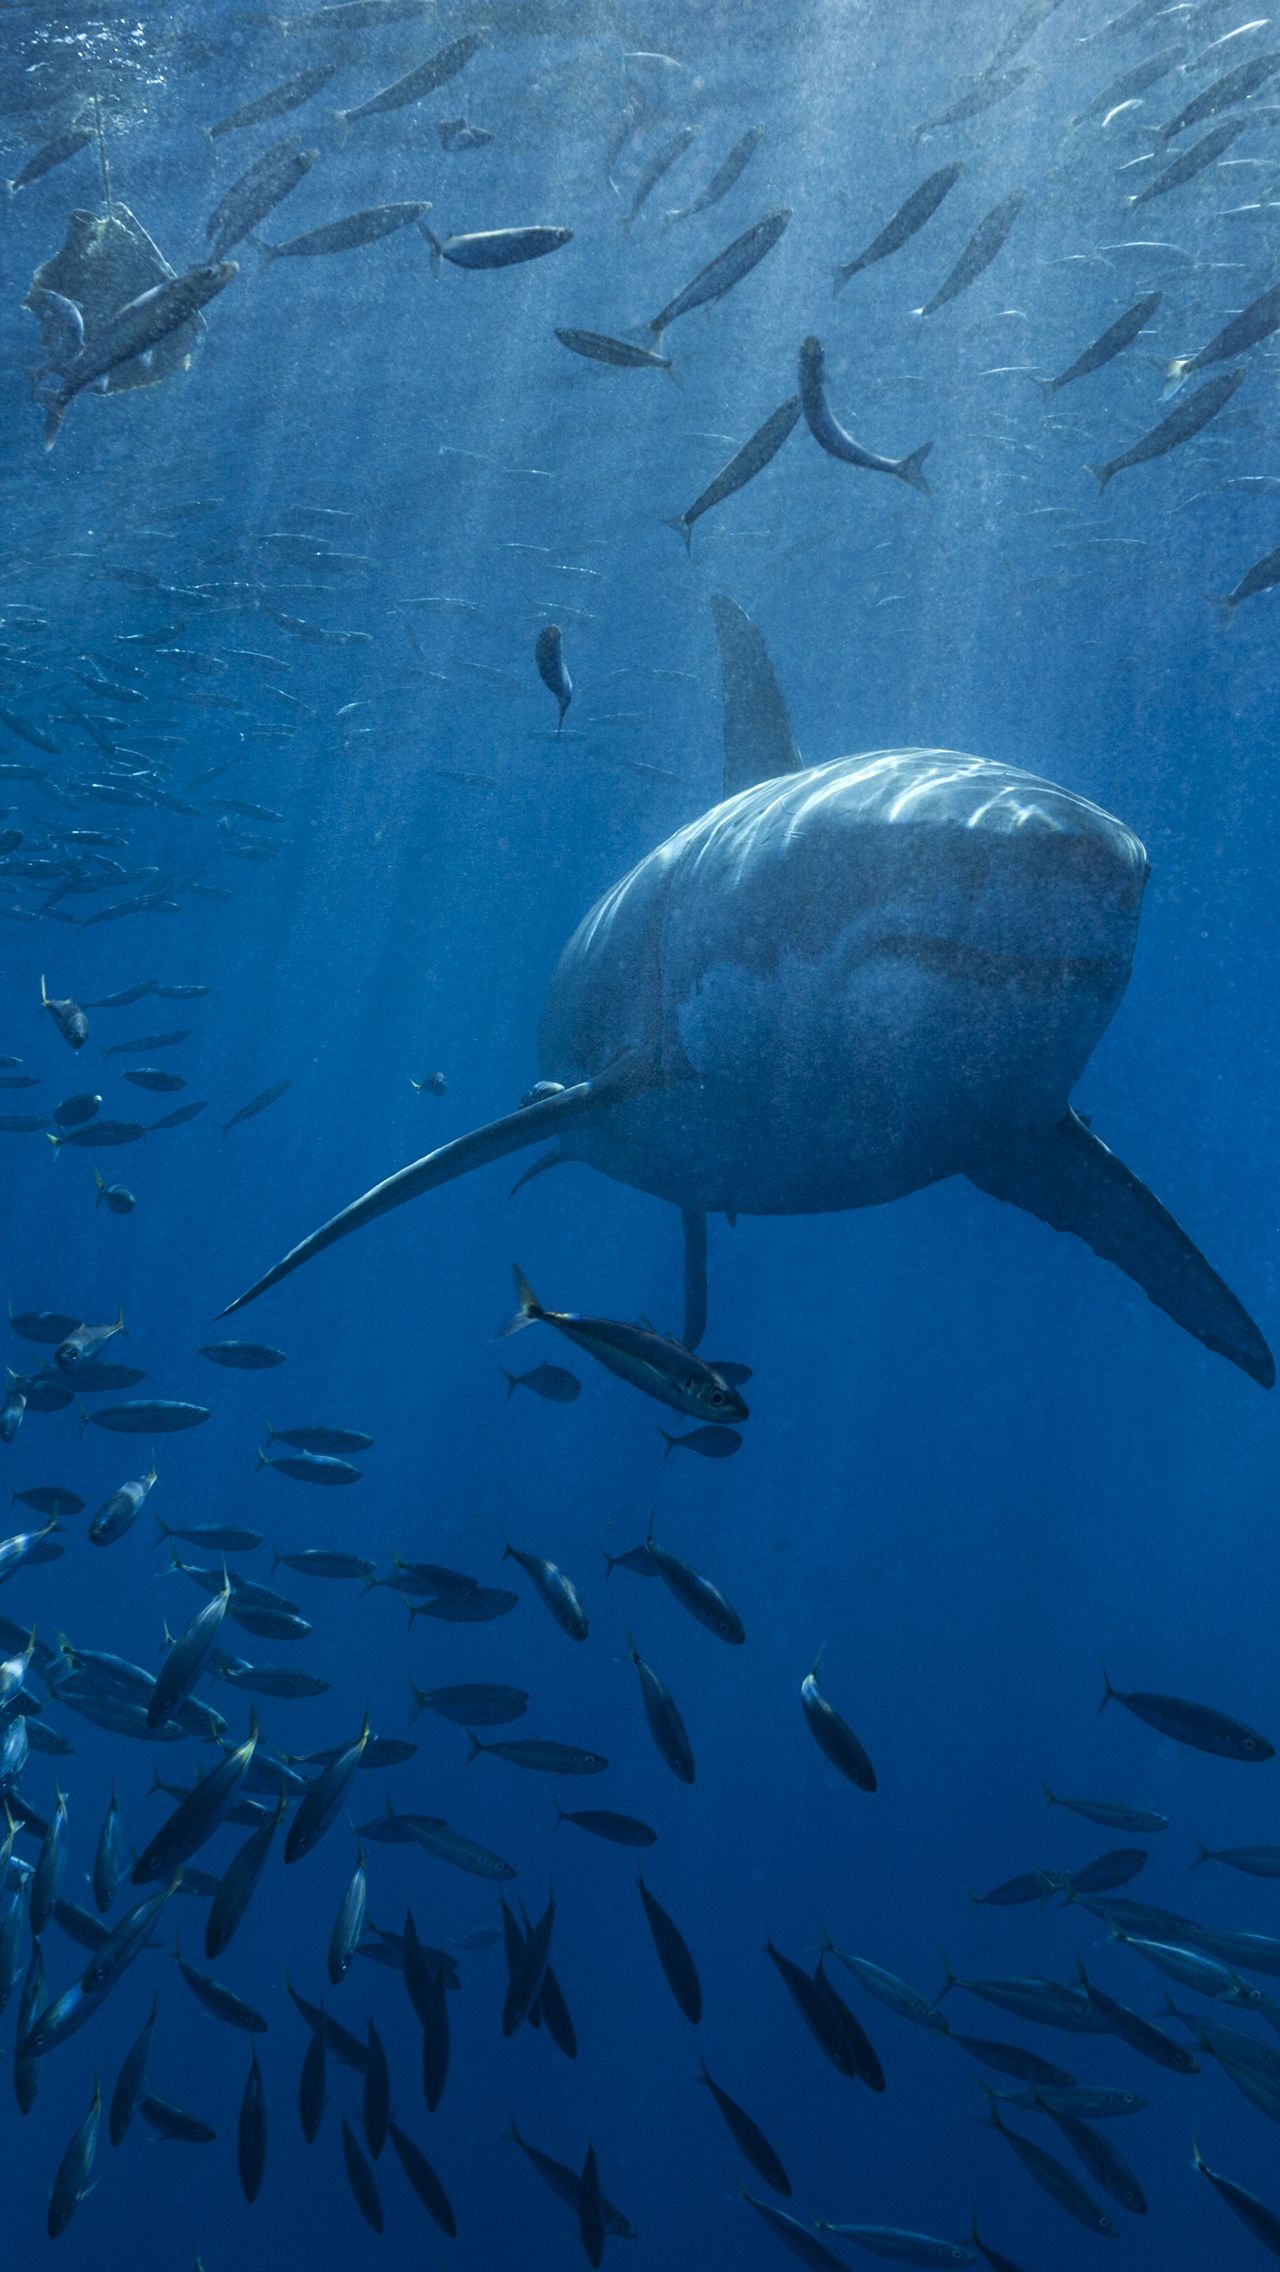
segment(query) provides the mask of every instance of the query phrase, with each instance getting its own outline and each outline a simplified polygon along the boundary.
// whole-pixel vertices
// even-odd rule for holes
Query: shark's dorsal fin
[[[1022,1208],[1055,1229],[1074,1234],[1135,1281],[1155,1304],[1206,1346],[1229,1359],[1263,1387],[1272,1387],[1276,1368],[1264,1338],[1245,1310],[1161,1203],[1072,1110],[1054,1128],[1024,1136],[1004,1154],[968,1171],[971,1181],[994,1196]]]
[[[724,732],[723,796],[727,798],[760,782],[803,770],[803,760],[795,741],[787,705],[760,632],[741,607],[724,593],[713,593],[711,601],[720,655]]]

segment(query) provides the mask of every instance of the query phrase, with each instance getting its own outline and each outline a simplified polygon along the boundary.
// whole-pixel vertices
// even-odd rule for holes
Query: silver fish
[[[998,256],[1015,223],[1026,194],[1019,190],[1011,193],[988,213],[973,234],[948,276],[925,304],[913,312],[920,318],[928,317],[970,288]]]
[[[72,361],[40,381],[36,392],[44,410],[44,447],[51,450],[69,405],[78,393],[123,364],[147,353],[205,306],[229,285],[239,271],[235,262],[217,261],[203,264],[179,276],[167,279],[133,299],[96,329],[92,347],[84,347]]]
[[[925,495],[931,494],[922,467],[933,446],[932,439],[897,461],[860,447],[834,417],[825,395],[825,354],[819,341],[811,336],[802,343],[799,361],[799,397],[807,425],[814,438],[828,454],[860,469],[890,473]]]
[[[629,232],[647,199],[658,182],[674,165],[698,136],[700,129],[695,125],[686,125],[655,151],[641,173],[635,188],[631,205],[626,215],[621,217],[621,225]]]
[[[443,260],[466,269],[499,269],[527,262],[555,251],[571,241],[574,231],[560,226],[530,225],[439,238],[419,219],[418,226],[431,250],[433,271],[437,273]]]
[[[210,259],[221,261],[304,179],[318,156],[317,150],[301,150],[295,137],[289,137],[265,151],[224,194],[205,225]]]
[[[763,138],[764,126],[758,122],[747,130],[729,152],[702,191],[684,207],[667,211],[662,218],[669,226],[700,214],[722,200],[735,185]]]
[[[833,296],[839,293],[850,279],[870,266],[896,252],[920,230],[938,208],[963,171],[960,162],[953,162],[929,175],[893,214],[862,252],[833,269]]]
[[[470,31],[455,39],[401,77],[360,104],[335,114],[340,126],[345,128],[366,117],[388,113],[416,102],[457,75],[485,43],[484,31]]]
[[[211,140],[242,128],[264,123],[287,114],[309,101],[335,75],[336,63],[312,67],[247,102],[217,122],[207,130]]]
[[[792,209],[783,207],[770,212],[744,232],[702,269],[651,321],[648,328],[655,344],[678,317],[715,301],[751,272],[781,238],[792,217]]]
[[[534,1322],[546,1322],[610,1371],[677,1410],[701,1419],[746,1420],[749,1408],[724,1376],[677,1341],[664,1337],[647,1326],[547,1310],[540,1305],[518,1266],[513,1268],[519,1309],[500,1331],[505,1337]]]
[[[1045,379],[1035,378],[1034,382],[1048,397],[1069,384],[1104,367],[1137,338],[1154,315],[1162,300],[1163,292],[1156,290],[1146,294],[1112,323],[1056,377]]]
[[[1205,346],[1189,356],[1175,358],[1166,367],[1166,396],[1173,391],[1189,373],[1197,372],[1216,362],[1230,359],[1267,339],[1280,327],[1280,284],[1275,284],[1257,296],[1223,326]]]
[[[692,527],[705,513],[739,491],[768,465],[792,433],[801,416],[801,401],[797,395],[778,408],[717,473],[707,487],[684,513],[663,522],[681,535],[687,550],[691,550]]]
[[[1176,407],[1167,417],[1118,457],[1100,466],[1087,465],[1103,492],[1117,472],[1160,457],[1196,435],[1226,406],[1246,376],[1242,369],[1234,369],[1209,381]],[[1272,1756],[1270,1746],[1257,1756]]]

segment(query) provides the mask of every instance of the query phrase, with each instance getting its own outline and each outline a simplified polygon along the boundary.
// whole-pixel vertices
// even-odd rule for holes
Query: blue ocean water
[[[763,632],[806,764],[877,748],[944,747],[1027,768],[1121,816],[1152,863],[1132,979],[1073,1101],[1274,1332],[1275,953],[1272,597],[1212,608],[1276,542],[1273,345],[1248,348],[1240,393],[1199,435],[1099,492],[1088,474],[1168,416],[1160,374],[1275,281],[1275,162],[1266,83],[1225,156],[1167,199],[1126,206],[1170,152],[1151,131],[1267,39],[1209,0],[1109,33],[1110,0],[1025,12],[1006,7],[516,4],[470,13],[450,2],[421,21],[285,31],[263,11],[4,7],[0,91],[7,176],[100,97],[111,188],[178,272],[205,256],[205,218],[253,157],[294,129],[317,162],[259,233],[272,243],[388,200],[429,200],[436,235],[552,223],[573,241],[526,266],[438,274],[416,227],[350,253],[271,262],[248,242],[185,371],[118,397],[81,392],[45,453],[28,282],[104,192],[93,144],[12,195],[4,216],[0,705],[55,748],[5,730],[0,796],[24,842],[0,862],[6,1049],[40,1084],[3,1101],[33,1118],[81,1087],[140,1124],[207,1098],[191,1123],[106,1152],[5,1133],[5,1292],[11,1307],[127,1324],[103,1354],[146,1372],[137,1394],[208,1404],[208,1424],[152,1442],[30,1410],[1,1456],[14,1491],[57,1482],[84,1498],[57,1559],[6,1581],[0,1611],[39,1641],[114,1652],[150,1669],[206,1597],[170,1570],[153,1520],[260,1529],[243,1572],[299,1601],[309,1638],[232,1647],[323,1674],[323,1698],[259,1704],[264,1739],[289,1754],[409,1731],[413,1760],[356,1778],[337,1826],[296,1868],[277,1850],[217,1974],[260,2010],[269,2153],[258,2201],[242,2199],[235,2136],[251,2041],[201,2012],[167,1951],[201,1962],[206,1902],[182,1895],[94,2021],[45,2059],[25,2118],[10,2088],[20,1979],[7,2004],[0,2092],[9,2247],[41,2262],[48,2194],[66,2142],[158,1999],[150,2087],[214,2125],[209,2146],[105,2137],[61,2254],[155,2266],[373,2257],[342,2163],[340,2118],[360,2130],[359,2080],[330,2059],[324,2127],[304,2144],[296,2091],[309,2036],[284,1982],[387,2045],[396,2113],[454,2202],[456,2241],[428,2223],[388,2149],[376,2166],[388,2248],[464,2265],[576,2263],[578,2222],[503,2135],[508,2123],[576,2172],[591,2141],[636,2264],[771,2266],[786,2249],[737,2194],[769,2198],[696,2081],[699,2059],[760,2125],[790,2172],[795,2216],[985,2239],[1026,2272],[1077,2267],[1082,2233],[982,2125],[984,2067],[838,1978],[884,2063],[882,2096],[833,2070],[761,1948],[814,1965],[821,1933],[936,1995],[945,1954],[962,1975],[1089,1976],[1151,2018],[1165,1983],[1076,1905],[976,1908],[966,1899],[1026,1870],[1076,1870],[1123,1838],[1044,1805],[1042,1785],[1167,1813],[1131,1899],[1269,1936],[1279,1929],[1275,1885],[1193,1857],[1275,1838],[1274,1769],[1209,1757],[1100,1702],[1103,1681],[1210,1703],[1275,1737],[1271,1404],[1086,1248],[956,1179],[859,1213],[711,1220],[707,1353],[752,1367],[741,1453],[720,1463],[663,1449],[672,1415],[539,1328],[497,1344],[517,1259],[548,1305],[682,1331],[680,1222],[671,1206],[573,1165],[507,1199],[526,1153],[449,1186],[320,1258],[223,1327],[214,1314],[307,1232],[400,1164],[511,1111],[539,1075],[538,1011],[560,948],[602,890],[721,796],[724,746],[712,593],[731,596]],[[579,2039],[573,2062],[530,2027],[504,2041],[502,1947],[459,1952],[446,2094],[426,2111],[418,2024],[396,1972],[363,1959],[332,1989],[324,1958],[357,1841],[387,1801],[450,1823],[509,1861],[531,1918],[556,1894],[553,1960]],[[1138,2171],[1149,2213],[1114,2212],[1134,2272],[1263,2256],[1191,2166],[1191,2149],[1280,2210],[1272,2129],[1210,2055],[1193,2079],[1163,2071],[1113,2035],[1048,2032],[955,1992],[948,2019],[1151,2101],[1106,2134]],[[40,1815],[68,1797],[67,1895],[81,1903],[109,1791],[140,1850],[172,1804],[147,1790],[215,1764],[205,1745],[131,1742],[59,1706],[32,1669],[27,1688],[72,1754],[31,1754],[19,1792]],[[804,335],[822,338],[832,408],[864,446],[897,458],[932,438],[929,499],[825,455],[802,425],[760,477],[680,539],[664,526],[790,394]],[[521,1598],[491,1625],[407,1624],[398,1594],[270,1571],[270,1554],[318,1546],[450,1564]],[[570,1781],[467,1755],[466,1732],[412,1706],[410,1687],[483,1679],[528,1689],[527,1733],[602,1752],[608,1773]],[[370,1918],[444,1946],[500,1921],[496,1888],[409,1847],[367,1843]],[[662,337],[679,381],[574,357],[556,327],[628,336],[741,231],[782,206],[793,219],[758,269]],[[664,1983],[625,1850],[556,1824],[556,1803],[625,1809],[658,1831],[642,1867],[696,1959],[704,2016],[692,2029]],[[325,1423],[372,1436],[358,1485],[328,1494],[254,1466],[268,1429]],[[741,1612],[748,1643],[726,1649],[655,1583],[601,1562],[644,1541],[649,1523]],[[963,173],[919,235],[831,298],[830,281],[929,172],[958,160]],[[342,134],[333,119],[474,26],[486,41],[454,81]],[[799,1686],[822,1648],[822,1686],[875,1761],[874,1795],[843,1781],[805,1729]],[[988,210],[1019,187],[1026,202],[990,271],[936,316],[915,318]],[[627,1635],[676,1696],[698,1763],[685,1789],[652,1747]],[[502,1557],[505,1542],[554,1558],[580,1585],[591,1634],[575,1646]],[[40,1009],[41,982],[83,1004],[149,979],[209,994],[95,1011],[75,1056]],[[1037,390],[1145,291],[1164,295],[1138,342],[1049,400]],[[335,76],[299,113],[209,140],[210,124],[313,62]],[[158,1482],[133,1531],[103,1551],[85,1536],[94,1509],[154,1454]],[[1070,124],[1110,83],[1172,45],[1171,70],[1120,115]],[[215,1370],[198,1345],[235,1332],[286,1351],[277,1371]],[[761,143],[722,201],[667,224],[757,121]],[[554,620],[575,687],[561,736],[533,644]],[[572,1366],[583,1393],[562,1407],[503,1381],[543,1360]],[[624,229],[645,165],[687,126],[699,132]],[[52,1993],[85,1961],[55,1922],[42,1935]],[[212,1678],[199,1691],[244,1739],[250,1699]],[[958,124],[918,130],[987,79],[1013,81]],[[119,836],[95,892],[72,828]],[[447,153],[435,122],[464,114],[494,140]],[[94,1166],[137,1194],[124,1217],[95,1205]],[[245,1833],[224,1826],[194,1860],[220,1874]],[[120,1076],[154,1062],[188,1087],[152,1096]],[[12,1333],[5,1362],[27,1374],[52,1353]],[[1276,2045],[1265,2020],[1174,1998]],[[287,1080],[276,1104],[220,1135],[239,1106]],[[91,787],[133,780],[148,802],[118,806]],[[1071,2162],[1042,2115],[1009,2120]],[[140,893],[164,908],[85,921]],[[277,617],[359,639],[319,645]],[[177,1045],[103,1054],[181,1028]]]

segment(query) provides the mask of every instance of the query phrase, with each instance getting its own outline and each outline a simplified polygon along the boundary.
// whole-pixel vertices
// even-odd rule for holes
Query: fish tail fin
[[[944,1977],[942,1986],[938,1992],[937,1999],[938,2003],[958,1985],[957,1977],[954,1973],[946,1951],[940,1951]]]
[[[931,439],[897,462],[895,470],[903,481],[926,496],[932,495],[930,486],[922,471],[923,464],[934,446]]]
[[[619,1558],[611,1555],[608,1550],[601,1545],[599,1549],[606,1564],[606,1584],[610,1578]]]
[[[426,1707],[425,1701],[427,1692],[410,1679],[408,1683],[413,1701],[413,1705],[409,1718],[408,1725],[412,1726]]]
[[[1163,366],[1164,383],[1160,400],[1165,400],[1178,391],[1184,381],[1191,358],[1174,358]]]
[[[49,1131],[44,1131],[46,1139],[53,1146],[55,1159],[58,1155],[62,1144],[64,1140],[62,1136]]]
[[[1099,484],[1099,494],[1103,493],[1112,477],[1113,470],[1108,464],[1100,467],[1088,463],[1084,470],[1092,475]]]
[[[673,530],[680,535],[685,546],[687,552],[691,557],[691,527],[683,516],[678,517],[664,518],[663,525]]]
[[[118,1314],[112,1331],[122,1334],[126,1339],[130,1338],[124,1320],[122,1302],[118,1307]]]
[[[1235,609],[1238,604],[1234,594],[1213,595],[1206,595],[1211,605],[1219,611],[1220,619],[1224,629],[1230,625],[1234,618]]]
[[[851,272],[845,264],[837,264],[832,267],[829,272],[832,278],[832,298],[837,297],[849,280]]]
[[[507,1382],[507,1401],[509,1401],[517,1384],[517,1377],[502,1367],[503,1376]]]
[[[678,1441],[678,1438],[659,1425],[658,1432],[663,1439],[665,1447],[663,1457],[668,1458],[672,1450]]]
[[[349,118],[349,111],[342,109],[335,109],[330,114],[336,129],[340,147],[347,141],[350,129]]]
[[[538,1303],[526,1278],[518,1265],[512,1265],[518,1307],[515,1313],[498,1331],[498,1338],[508,1337],[545,1314]]]
[[[1193,1843],[1196,1849],[1196,1855],[1194,1861],[1188,1866],[1195,1868],[1201,1866],[1207,1861],[1213,1858],[1210,1849],[1201,1841],[1193,1836]]]
[[[509,2112],[508,2117],[508,2128],[502,2135],[506,2141],[515,2143],[523,2147],[525,2142],[520,2132],[514,2115]]]
[[[684,383],[673,360],[668,357],[667,366],[667,374],[678,390],[684,392]]]
[[[439,240],[427,224],[420,217],[416,224],[430,250],[432,275],[438,277],[441,271],[443,255]]]
[[[82,1401],[77,1400],[76,1404],[80,1425],[80,1435],[83,1436],[90,1419],[90,1415]]]
[[[256,1471],[270,1464],[267,1455],[267,1447],[256,1447],[255,1455],[256,1459]]]
[[[965,1889],[966,1896],[972,1905],[980,1907],[985,1905],[984,1898],[976,1893],[971,1889],[967,1887]]]
[[[1207,2167],[1200,2152],[1197,2143],[1193,2137],[1192,2144],[1192,2167],[1198,2171],[1207,2172]]]
[[[1046,1803],[1051,1806],[1056,1805],[1060,1803],[1052,1790],[1047,1783],[1042,1782],[1042,1788]]]
[[[1099,1715],[1117,1695],[1117,1693],[1110,1682],[1105,1664],[1101,1664],[1101,1668],[1104,1685],[1104,1695],[1098,1707]]]
[[[467,1734],[470,1747],[466,1764],[470,1764],[488,1748],[478,1739],[472,1730],[468,1729]]]
[[[1043,378],[1029,371],[1025,375],[1039,388],[1046,398],[1052,397],[1057,388],[1057,378]]]

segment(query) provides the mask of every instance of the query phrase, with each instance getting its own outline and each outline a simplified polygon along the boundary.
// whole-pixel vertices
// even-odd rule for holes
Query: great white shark
[[[706,1217],[834,1212],[884,1203],[955,1175],[1079,1239],[1130,1276],[1179,1326],[1269,1388],[1275,1364],[1259,1328],[1171,1215],[1073,1110],[1069,1099],[1121,1000],[1130,974],[1149,863],[1140,840],[1121,822],[1075,793],[1005,764],[942,749],[887,749],[804,766],[761,633],[729,598],[715,598],[726,728],[724,799],[642,858],[587,914],[563,950],[546,995],[540,1034],[540,1081],[518,1109],[395,1172],[304,1239],[221,1314],[232,1314],[349,1232],[467,1172],[548,1139],[555,1144],[528,1172],[574,1160],[679,1207],[685,1228],[685,1343],[694,1348],[706,1324]]]

